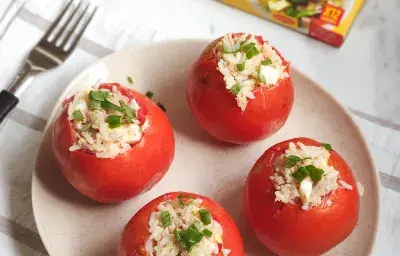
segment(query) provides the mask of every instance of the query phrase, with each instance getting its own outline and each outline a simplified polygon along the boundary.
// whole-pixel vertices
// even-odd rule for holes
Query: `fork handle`
[[[5,90],[2,90],[0,94],[0,125],[5,118],[18,103],[19,101],[17,97],[11,93]]]

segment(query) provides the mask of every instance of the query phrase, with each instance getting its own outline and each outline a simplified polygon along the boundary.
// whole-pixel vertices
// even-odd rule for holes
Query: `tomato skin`
[[[186,92],[187,100],[194,117],[201,126],[209,133],[216,138],[223,141],[238,144],[244,144],[267,138],[278,131],[285,123],[292,109],[294,97],[294,91],[290,75],[290,71],[289,64],[275,48],[273,48],[279,55],[282,59],[289,77],[278,80],[278,86],[273,88],[259,87],[254,90],[255,99],[249,100],[246,109],[242,112],[236,101],[235,97],[226,89],[226,85],[223,76],[217,68],[218,60],[213,48],[222,39],[219,38],[214,41],[204,50],[199,58],[194,64],[190,72],[186,85]],[[255,38],[261,43],[265,43],[261,36]]]
[[[72,127],[72,123],[68,120],[67,107],[68,109],[68,100],[64,103],[64,107],[54,126],[53,139],[53,152],[57,162],[63,174],[71,184],[73,186],[84,195],[96,201],[104,203],[115,203],[123,201],[138,195],[150,189],[164,176],[172,162],[175,151],[175,143],[172,128],[165,114],[156,104],[146,97],[138,92],[121,86],[118,84],[103,84],[101,88],[112,88],[112,86],[117,86],[120,92],[131,99],[134,98],[141,107],[137,114],[139,119],[147,115],[149,125],[140,142],[134,145],[128,152],[118,155],[113,159],[107,158],[105,159],[97,158],[94,154],[83,149],[71,152],[69,151],[69,147],[74,144],[75,140],[74,131]]]
[[[307,138],[295,138],[277,144],[268,149],[258,160],[251,170],[246,182],[244,193],[244,213],[250,228],[261,242],[272,251],[281,256],[309,256],[322,254],[338,244],[351,234],[357,223],[359,212],[359,196],[356,182],[353,174],[349,166],[339,154],[332,150],[328,164],[333,166],[339,173],[340,179],[353,186],[353,190],[339,189],[323,198],[333,201],[331,206],[321,204],[306,211],[302,210],[300,205],[286,204],[279,202],[275,202],[275,189],[269,178],[274,173],[274,159],[284,153],[290,142],[301,142],[306,145],[313,146],[320,146],[320,142]]]
[[[220,223],[223,229],[223,244],[224,248],[231,249],[229,256],[244,256],[244,249],[242,239],[234,221],[232,219],[227,211],[210,199],[200,195],[184,192],[172,192],[160,196],[151,201],[138,211],[130,220],[123,230],[118,256],[131,256],[148,255],[145,248],[145,244],[149,237],[149,219],[152,212],[155,211],[159,203],[167,200],[176,199],[181,194],[191,196],[195,198],[199,198],[203,200],[201,206],[207,209],[211,212],[213,218]],[[218,254],[222,256],[222,253]]]

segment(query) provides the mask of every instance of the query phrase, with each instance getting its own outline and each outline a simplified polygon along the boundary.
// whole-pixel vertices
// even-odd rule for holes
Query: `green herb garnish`
[[[255,56],[259,54],[260,53],[258,49],[257,50],[256,46],[252,45],[254,46],[252,46],[247,50],[246,55],[247,59],[250,59]]]
[[[243,44],[240,49],[242,51],[246,51],[250,49],[251,47],[255,46],[255,43],[249,43],[247,44]],[[246,40],[245,42],[247,42]]]
[[[230,90],[231,93],[236,96],[240,91],[241,89],[240,85],[237,83],[231,87]]]
[[[201,232],[203,228],[202,224],[198,221],[196,220],[193,225],[197,230]]]
[[[122,108],[109,101],[106,98],[105,100],[101,102],[101,107],[106,110],[115,110],[121,112],[122,110]]]
[[[151,99],[153,96],[154,95],[152,91],[147,91],[145,95],[149,98]]]
[[[73,117],[76,121],[81,122],[79,121],[83,121],[84,117],[81,111],[79,110],[77,110],[73,112]]]
[[[213,232],[206,228],[204,229],[203,230],[203,234],[207,237],[211,237],[213,234]]]
[[[121,116],[119,115],[111,115],[107,117],[107,121],[109,125],[110,128],[113,129],[121,126]]]
[[[136,118],[136,113],[130,106],[126,105],[124,101],[122,100],[119,101],[119,102],[121,106],[122,111],[125,113],[125,117],[128,122],[130,123],[134,123],[133,119]]]
[[[178,197],[177,196],[179,202],[181,206],[185,206],[185,203],[182,199],[184,198],[193,199],[195,198],[189,195],[179,194]]]
[[[208,211],[204,209],[200,209],[199,211],[200,217],[202,222],[206,225],[210,224],[212,220],[211,215],[212,214]]]
[[[325,148],[326,150],[331,151],[332,149],[331,145],[326,143],[321,143],[321,146]]]
[[[315,182],[317,182],[321,180],[324,172],[322,169],[318,168],[313,165],[308,165],[306,167],[309,173],[311,179]]]
[[[89,92],[89,98],[90,100],[103,101],[107,98],[108,94],[108,92],[97,91],[93,91],[93,90]]]
[[[128,76],[127,79],[130,84],[133,84],[134,82],[131,76]]]
[[[236,65],[236,66],[238,70],[238,71],[242,71],[245,70],[245,62],[241,63],[240,63]]]
[[[284,157],[285,163],[285,167],[288,168],[294,167],[297,163],[301,162],[303,160],[299,157],[294,155],[288,155],[290,156],[286,156]]]
[[[164,105],[159,102],[157,104],[158,108],[159,106],[165,113],[166,111],[166,107],[165,109]]]
[[[162,213],[161,211],[161,215],[162,223],[163,227],[167,227],[171,225],[172,224],[172,220],[169,212],[167,211],[163,211]]]
[[[297,171],[291,174],[298,182],[302,182],[309,174],[308,169],[304,167],[299,167]]]
[[[176,228],[173,232],[175,238],[178,242],[180,240],[180,236],[178,228],[177,230]]]
[[[267,66],[272,64],[272,62],[270,58],[267,58],[267,59],[261,62],[261,64]]]

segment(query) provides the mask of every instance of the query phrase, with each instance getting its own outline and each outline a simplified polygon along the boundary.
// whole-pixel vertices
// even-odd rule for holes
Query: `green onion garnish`
[[[172,220],[169,212],[167,211],[163,211],[162,213],[161,211],[161,215],[162,223],[163,227],[167,227],[171,225],[172,224]]]
[[[179,202],[181,206],[185,206],[185,202],[181,199],[185,198],[194,199],[194,197],[187,195],[179,194],[178,197],[177,196]]]
[[[262,63],[260,64],[267,66],[267,65],[271,65],[272,63],[272,62],[270,58],[265,59],[267,60],[262,61]]]
[[[236,95],[240,92],[241,88],[239,84],[237,84],[233,85],[230,89],[230,91],[233,95],[237,96]]]
[[[321,143],[322,147],[324,147],[326,150],[331,151],[332,149],[331,145],[326,143]]]
[[[238,71],[242,71],[245,70],[245,62],[241,63],[240,63],[236,65],[236,66],[238,70]]]
[[[109,125],[110,128],[113,129],[121,126],[121,116],[119,115],[111,115],[107,117],[107,121]]]
[[[158,101],[157,106],[159,106],[165,113],[166,111],[166,107],[165,109],[164,105],[159,102]]]
[[[176,228],[173,232],[174,236],[177,241],[180,241],[180,236],[178,228],[177,230]]]
[[[197,230],[201,232],[203,228],[202,224],[198,221],[196,220],[193,225]]]
[[[260,53],[258,49],[257,50],[256,46],[252,45],[254,46],[252,46],[247,50],[246,55],[247,58],[250,59],[255,56],[259,54]]]
[[[130,76],[128,76],[127,79],[130,84],[133,84],[134,83],[132,77]]]
[[[317,182],[321,180],[324,172],[322,169],[318,168],[313,165],[308,165],[306,167],[309,173],[311,179],[315,182]]]
[[[196,227],[191,226],[186,230],[186,234],[185,236],[187,240],[191,242],[196,244],[200,242],[204,235],[195,228]]]
[[[136,118],[136,113],[130,106],[126,105],[124,101],[122,100],[119,101],[119,102],[121,106],[122,111],[125,113],[125,117],[128,122],[130,123],[134,123],[133,119]]]
[[[204,229],[203,230],[203,234],[207,237],[211,237],[213,234],[213,232],[206,228]]]
[[[255,43],[250,43],[246,44],[243,44],[240,49],[242,51],[246,51],[252,47],[255,46]]]
[[[107,100],[102,101],[101,103],[101,107],[106,110],[114,110],[122,112],[122,108],[114,104],[106,99]]]
[[[199,211],[200,217],[202,222],[206,225],[210,224],[211,222],[212,221],[210,212],[204,209],[200,209]]]
[[[152,91],[147,91],[145,95],[149,98],[151,99],[153,96],[154,95]]]
[[[108,96],[108,92],[96,91],[92,91],[94,90],[90,91],[89,95],[89,99],[94,100],[100,101],[104,101],[107,97]]]
[[[297,171],[291,174],[295,179],[299,182],[303,181],[309,174],[308,169],[304,167],[299,167]]]
[[[81,122],[79,121],[83,121],[84,117],[81,111],[79,110],[77,110],[73,112],[73,117],[76,121]]]
[[[286,156],[284,157],[285,163],[285,167],[288,168],[294,167],[297,163],[302,161],[303,160],[299,157],[294,155],[288,155],[290,156]]]

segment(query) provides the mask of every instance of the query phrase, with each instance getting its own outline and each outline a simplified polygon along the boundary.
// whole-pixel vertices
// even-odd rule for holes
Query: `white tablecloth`
[[[368,0],[343,46],[339,50],[289,30],[213,1],[201,0],[139,1],[127,0],[99,1],[100,8],[77,50],[64,65],[37,78],[21,98],[18,106],[4,125],[0,134],[0,255],[47,255],[38,235],[33,217],[30,194],[31,188],[31,177],[36,151],[43,127],[56,99],[63,89],[82,69],[98,59],[116,50],[153,41],[165,40],[173,38],[216,37],[226,32],[243,31],[262,34],[276,45],[294,65],[319,82],[348,108],[363,132],[373,154],[381,179],[381,214],[379,231],[374,255],[399,255],[400,247],[400,71],[400,7],[399,0]],[[22,0],[0,0],[0,89],[5,88],[18,69],[19,64],[30,49],[39,39],[61,6],[61,1],[43,0],[33,0],[26,3]]]

